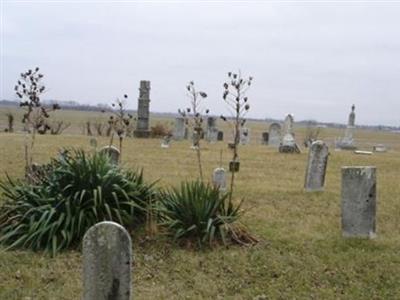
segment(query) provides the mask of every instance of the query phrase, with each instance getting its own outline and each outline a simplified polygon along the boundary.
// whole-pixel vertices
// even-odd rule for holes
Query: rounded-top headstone
[[[101,147],[100,152],[103,153],[107,154],[110,158],[110,160],[112,163],[117,165],[119,162],[120,155],[120,151],[114,146],[106,146],[102,148]]]
[[[105,221],[92,226],[85,234],[83,240],[83,300],[127,300],[131,299],[131,265],[132,249],[130,236],[126,230],[120,225],[114,222]]]

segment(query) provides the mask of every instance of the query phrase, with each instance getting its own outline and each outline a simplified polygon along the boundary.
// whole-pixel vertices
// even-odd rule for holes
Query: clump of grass
[[[142,172],[125,171],[112,164],[106,154],[96,153],[90,156],[81,150],[75,150],[71,152],[65,152],[47,166],[44,173],[35,184],[9,178],[0,183],[5,201],[0,210],[0,244],[5,245],[7,249],[24,248],[35,250],[46,250],[54,254],[63,249],[72,247],[78,244],[88,228],[100,221],[108,220],[117,222],[126,227],[130,227],[136,222],[145,220],[147,204],[154,195],[152,186],[144,183]]]
[[[234,205],[229,199],[229,193],[221,193],[218,189],[200,181],[183,182],[179,188],[173,188],[168,191],[162,192],[160,197],[159,210],[162,225],[165,225],[173,236],[175,240],[184,240],[190,244],[195,243],[200,247],[207,245],[212,246],[220,243],[227,245],[232,241],[238,241],[245,235],[243,230],[235,225],[241,216],[241,203]]]

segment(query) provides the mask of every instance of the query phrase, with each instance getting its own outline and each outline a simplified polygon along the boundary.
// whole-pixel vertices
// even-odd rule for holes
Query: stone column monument
[[[140,138],[147,138],[150,136],[149,123],[149,110],[150,96],[149,98],[150,90],[150,81],[146,81],[142,80],[140,81],[139,96],[138,102],[137,119],[137,127],[134,132],[134,136]]]

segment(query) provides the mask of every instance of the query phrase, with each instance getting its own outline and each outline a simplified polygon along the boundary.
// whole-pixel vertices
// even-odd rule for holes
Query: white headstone
[[[219,188],[220,191],[225,191],[226,189],[226,173],[224,168],[216,168],[213,173],[213,177],[212,180],[214,186]]]

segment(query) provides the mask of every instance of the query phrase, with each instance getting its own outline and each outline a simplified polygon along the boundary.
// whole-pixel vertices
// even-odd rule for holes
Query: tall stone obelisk
[[[150,96],[149,98],[150,90],[150,81],[146,81],[140,81],[139,96],[138,102],[137,119],[137,124],[136,129],[134,132],[134,136],[138,138],[147,138],[150,136],[149,123],[149,117],[150,113],[149,110]]]

